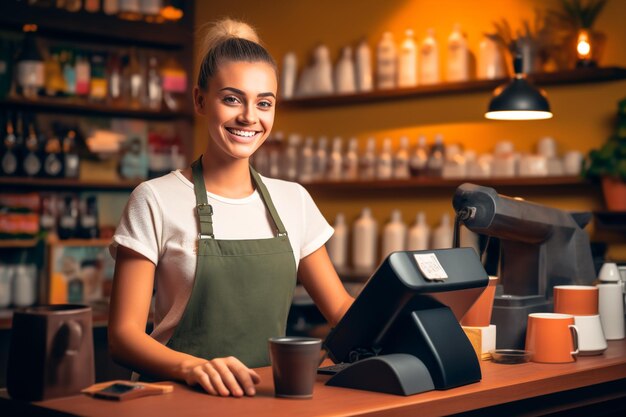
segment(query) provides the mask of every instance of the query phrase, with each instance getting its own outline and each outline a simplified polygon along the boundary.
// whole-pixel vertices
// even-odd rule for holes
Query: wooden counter
[[[313,400],[291,400],[274,398],[271,368],[258,369],[262,379],[254,398],[223,398],[213,397],[181,385],[176,385],[174,393],[156,397],[149,397],[118,403],[78,396],[40,402],[33,405],[8,401],[0,402],[0,411],[7,410],[13,412],[5,415],[51,416],[68,415],[92,417],[159,416],[304,416],[410,416],[428,417],[464,413],[468,415],[541,415],[563,412],[567,415],[600,415],[602,410],[608,410],[615,415],[625,415],[626,405],[626,341],[610,341],[608,350],[602,356],[582,357],[572,364],[547,364],[529,363],[513,365],[503,365],[482,361],[483,381],[446,391],[433,391],[406,397],[340,388],[328,387],[323,384],[327,377],[318,376]]]

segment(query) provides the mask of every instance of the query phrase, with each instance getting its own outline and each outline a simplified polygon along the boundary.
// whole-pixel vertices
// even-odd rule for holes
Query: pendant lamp
[[[514,59],[514,66],[515,74],[512,80],[508,83],[495,88],[493,97],[489,104],[488,110],[485,114],[486,119],[503,120],[537,120],[548,119],[553,117],[544,91],[536,88],[530,84],[522,70],[522,56],[518,52]]]

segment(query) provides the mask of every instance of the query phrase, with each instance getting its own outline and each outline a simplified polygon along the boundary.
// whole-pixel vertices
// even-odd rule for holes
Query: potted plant
[[[626,98],[618,102],[618,110],[617,127],[615,131],[608,139],[601,148],[591,150],[588,155],[583,172],[586,178],[601,181],[606,204],[608,209],[614,211],[626,211]]]

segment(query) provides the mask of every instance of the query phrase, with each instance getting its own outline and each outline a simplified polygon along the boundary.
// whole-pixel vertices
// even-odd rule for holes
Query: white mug
[[[599,315],[589,315],[585,316],[575,316],[575,324],[578,329],[579,355],[598,355],[604,352],[607,348],[607,344],[602,327],[601,320]]]
[[[625,335],[624,306],[624,301],[621,282],[616,283],[606,283],[598,284],[599,294],[599,313],[604,334],[607,340],[615,340],[624,339]]]

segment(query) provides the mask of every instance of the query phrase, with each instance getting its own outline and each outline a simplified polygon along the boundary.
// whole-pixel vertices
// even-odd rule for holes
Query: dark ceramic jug
[[[13,316],[7,375],[7,388],[11,398],[28,401],[36,401],[78,394],[80,390],[93,384],[95,379],[92,327],[92,312],[90,307],[79,305],[47,305],[16,310]]]

